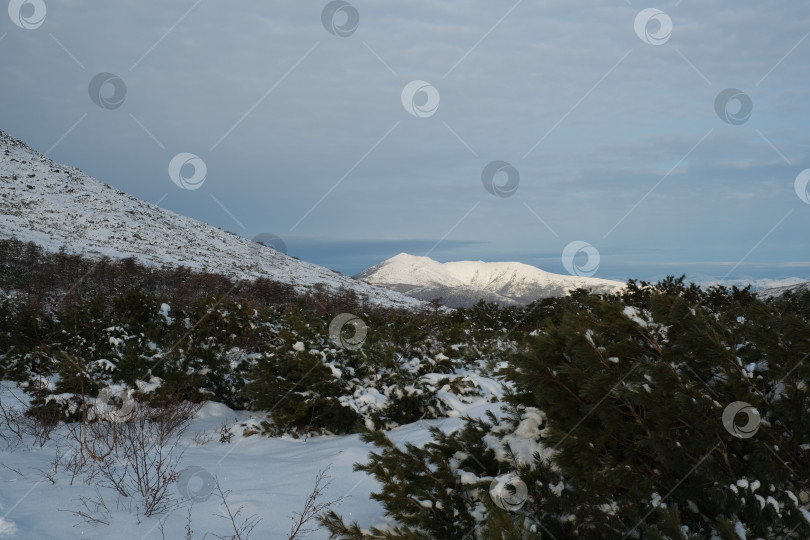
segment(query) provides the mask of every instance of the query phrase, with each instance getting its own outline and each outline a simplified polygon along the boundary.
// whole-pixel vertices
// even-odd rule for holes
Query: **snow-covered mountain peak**
[[[362,272],[355,277],[364,281],[396,290],[424,300],[428,300],[441,297],[448,306],[471,305],[481,299],[507,305],[527,303],[540,298],[566,295],[572,288],[586,288],[598,292],[612,292],[620,290],[625,284],[615,281],[554,274],[521,262],[500,262],[462,261],[441,263],[427,257],[401,253]]]
[[[378,282],[385,283],[395,283],[414,286],[420,286],[435,283],[440,283],[446,286],[463,286],[464,282],[457,279],[448,273],[444,265],[428,257],[411,255],[406,253],[401,253],[376,265],[355,276],[357,278],[372,283]],[[366,277],[374,275],[375,279],[365,279]]]

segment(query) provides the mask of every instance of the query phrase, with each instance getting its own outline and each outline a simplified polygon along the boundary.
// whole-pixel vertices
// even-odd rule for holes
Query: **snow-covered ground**
[[[191,507],[194,539],[234,533],[223,515],[222,501],[215,493],[206,498],[205,482],[215,476],[224,491],[232,491],[226,500],[233,510],[244,504],[243,517],[254,515],[262,518],[250,538],[285,540],[291,524],[290,515],[300,512],[320,470],[328,467],[332,482],[321,502],[344,498],[334,509],[348,521],[356,521],[363,527],[384,525],[383,507],[368,497],[371,492],[379,489],[379,484],[365,473],[352,471],[354,463],[366,462],[371,446],[361,441],[359,435],[313,437],[308,439],[251,437],[243,437],[241,425],[257,418],[253,413],[233,411],[220,403],[205,403],[180,441],[185,451],[179,468],[201,467],[188,484],[188,492],[196,494],[197,502],[184,499],[173,484],[172,493],[183,505],[165,516],[146,518],[136,512],[137,501],[119,497],[113,490],[85,484],[80,478],[70,485],[70,474],[63,470],[56,474],[54,484],[42,473],[49,470],[59,441],[64,439],[66,431],[63,426],[42,448],[27,441],[11,451],[0,440],[0,538],[60,539],[64,538],[117,539],[171,539],[185,538],[186,518]],[[446,401],[453,409],[449,418],[425,421],[399,427],[388,432],[390,439],[401,446],[408,442],[420,445],[430,440],[428,428],[436,425],[447,432],[462,425],[462,414],[480,418],[488,410],[498,413],[498,403],[487,402],[489,397],[501,397],[501,384],[471,373],[465,375],[476,381],[484,395],[470,405],[451,398]],[[74,512],[84,510],[81,497],[96,499],[103,498],[110,512],[104,516],[109,525],[89,525]],[[14,403],[13,395],[25,399],[23,392],[7,383],[1,383],[0,398],[4,404]],[[234,426],[230,443],[219,442],[220,428],[224,422]],[[305,536],[311,540],[322,540],[328,536],[324,529]],[[202,445],[199,433],[208,432],[212,439]],[[158,523],[165,518],[163,533]]]

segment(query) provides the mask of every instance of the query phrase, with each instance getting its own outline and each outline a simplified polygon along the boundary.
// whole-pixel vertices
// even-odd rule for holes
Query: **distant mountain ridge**
[[[696,280],[695,282],[704,289],[716,285],[724,286],[728,288],[735,286],[739,288],[750,286],[752,291],[763,291],[768,289],[787,288],[808,283],[807,278],[793,277],[788,278],[776,279],[770,278],[748,279],[712,279]]]
[[[411,309],[424,307],[423,303],[411,297],[350,278],[326,268],[298,260],[266,246],[128,195],[85,174],[80,170],[57,163],[0,130],[0,237],[31,241],[54,253],[64,246],[68,252],[96,258],[106,255],[113,259],[132,257],[146,265],[177,267],[181,265],[195,270],[221,274],[237,279],[253,279],[261,277],[293,285],[301,293],[321,282],[328,290],[349,289],[375,305]],[[167,189],[176,189],[166,177]]]
[[[759,298],[764,299],[776,298],[786,293],[799,293],[803,291],[810,290],[810,281],[802,283],[772,287],[760,290],[755,293]]]
[[[529,265],[517,262],[498,262],[464,261],[441,263],[429,258],[401,253],[354,276],[360,280],[406,294],[422,300],[441,298],[444,304],[450,307],[470,306],[481,300],[506,305],[522,305],[541,298],[566,296],[571,289],[584,288],[599,293],[613,293],[625,288],[623,282],[594,278],[554,274]]]

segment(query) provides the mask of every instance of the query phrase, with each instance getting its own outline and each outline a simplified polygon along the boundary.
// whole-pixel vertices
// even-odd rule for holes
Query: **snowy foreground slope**
[[[469,306],[481,299],[505,305],[526,304],[538,299],[565,296],[571,289],[584,288],[599,293],[609,293],[616,292],[624,287],[623,282],[585,277],[554,274],[526,264],[515,262],[498,262],[464,261],[441,263],[427,257],[421,257],[402,253],[354,276],[368,283],[389,288],[423,300],[429,300],[441,297],[446,305],[453,307]]]
[[[300,293],[319,282],[334,290],[345,286],[376,305],[410,308],[419,307],[422,303],[408,296],[352,279],[322,267],[295,259],[268,247],[190,218],[179,215],[121,192],[73,168],[56,163],[0,130],[0,236],[35,242],[50,251],[57,251],[64,245],[69,252],[95,257],[108,256],[113,259],[131,257],[147,265],[185,266],[191,269],[223,274],[236,279],[263,277],[296,286]]]
[[[375,479],[352,469],[354,463],[365,462],[372,446],[359,440],[359,435],[314,437],[306,440],[289,438],[243,437],[241,424],[250,423],[254,417],[249,412],[233,411],[220,403],[208,402],[192,422],[181,443],[184,450],[180,468],[199,467],[204,471],[188,488],[195,493],[205,493],[204,478],[216,477],[224,491],[232,491],[227,500],[233,510],[244,504],[243,517],[254,515],[262,518],[250,538],[287,540],[292,512],[300,512],[315,483],[317,473],[328,465],[332,483],[321,502],[343,498],[335,510],[366,527],[385,525],[382,507],[368,495],[381,488]],[[124,507],[128,500],[119,498],[113,490],[88,485],[78,478],[70,486],[71,474],[61,469],[52,482],[43,474],[51,469],[57,445],[66,456],[75,449],[64,436],[63,427],[41,448],[35,444],[24,444],[11,451],[0,442],[0,538],[51,539],[61,538],[162,540],[159,519],[139,517],[135,508]],[[488,403],[489,398],[500,399],[502,386],[495,381],[468,373],[485,395],[470,405],[449,399],[454,408],[450,418],[422,421],[387,431],[388,436],[401,447],[409,442],[420,446],[431,439],[427,429],[435,425],[448,432],[462,425],[461,414],[481,418],[488,409],[498,414],[499,403]],[[229,523],[218,515],[225,511],[215,492],[203,500],[189,501],[172,485],[172,494],[182,506],[163,517],[165,539],[185,538],[185,523],[190,508],[195,538],[218,538],[229,533]],[[75,512],[84,509],[82,498],[97,499],[103,497],[109,511],[96,513],[110,524],[87,525]],[[13,395],[26,400],[22,391],[7,383],[1,383],[0,399],[7,403],[14,400]],[[230,443],[219,442],[222,423],[228,423],[233,434]],[[305,536],[309,540],[324,540],[329,536],[324,529]]]

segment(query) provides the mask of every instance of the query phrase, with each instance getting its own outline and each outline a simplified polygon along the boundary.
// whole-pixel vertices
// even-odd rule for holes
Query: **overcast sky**
[[[282,237],[290,254],[350,274],[403,251],[440,260],[517,260],[563,274],[563,250],[574,241],[590,244],[600,257],[596,277],[654,279],[670,273],[705,279],[810,276],[810,198],[800,173],[810,167],[810,5],[805,2],[639,1],[352,0],[351,4],[309,0],[271,1],[12,0],[0,23],[0,128],[44,152],[134,196],[250,238],[264,232]],[[181,152],[200,158],[180,157],[172,179],[169,164]],[[499,168],[487,186],[481,174]]]

